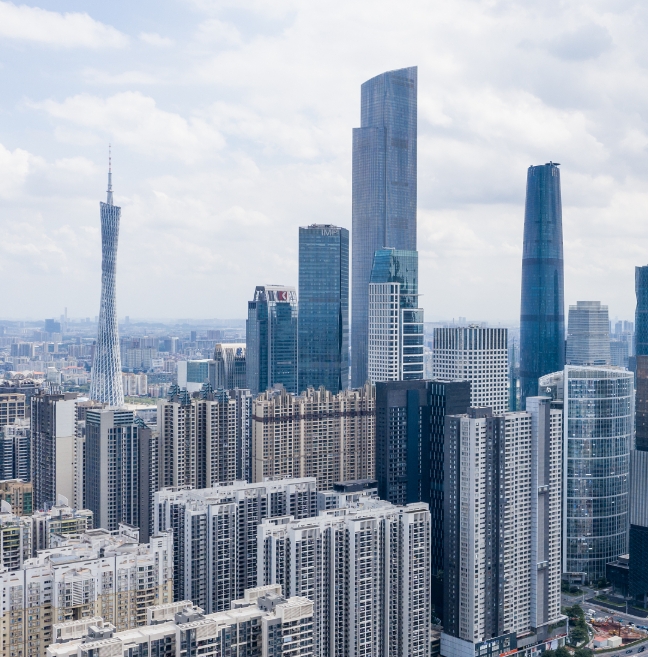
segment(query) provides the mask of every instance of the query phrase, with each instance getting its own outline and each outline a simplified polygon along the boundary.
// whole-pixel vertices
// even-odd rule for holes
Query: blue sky
[[[45,317],[67,312],[74,317],[97,315],[100,285],[99,201],[105,198],[107,146],[112,141],[115,202],[123,207],[118,268],[118,315],[135,317],[243,317],[256,284],[297,282],[297,227],[315,222],[351,225],[351,129],[359,124],[360,83],[383,70],[419,65],[419,241],[422,301],[428,319],[460,317],[510,321],[518,317],[524,193],[527,166],[552,160],[562,162],[567,304],[592,298],[609,304],[611,317],[631,318],[634,311],[634,265],[648,263],[648,40],[648,4],[626,0],[454,0],[395,2],[335,0],[189,0],[11,3],[0,0],[0,273],[0,317]]]

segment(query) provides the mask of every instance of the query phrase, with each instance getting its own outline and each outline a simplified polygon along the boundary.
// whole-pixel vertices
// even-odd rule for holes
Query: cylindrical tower
[[[526,397],[538,395],[538,377],[563,369],[565,362],[564,284],[561,192],[559,164],[550,162],[544,165],[529,167],[527,182],[522,268],[521,310],[520,325],[520,372],[522,407],[524,407]]]
[[[116,262],[121,208],[113,205],[111,171],[109,166],[108,180],[107,203],[100,203],[102,246],[102,285],[97,344],[95,350],[91,379],[90,395],[91,399],[105,403],[109,406],[122,406],[124,402],[121,369],[116,301]]]

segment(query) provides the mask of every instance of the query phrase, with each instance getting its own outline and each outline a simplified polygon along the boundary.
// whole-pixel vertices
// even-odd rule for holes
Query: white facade
[[[399,507],[381,500],[362,496],[357,504],[321,513],[318,517],[296,520],[289,517],[265,520],[258,529],[258,584],[281,583],[287,594],[303,596],[314,602],[314,638],[321,657],[373,655],[408,657],[428,656],[430,649],[430,513],[426,503],[417,503]]]
[[[439,328],[434,329],[433,365],[433,377],[444,380],[466,380],[471,382],[471,407],[491,407],[496,415],[508,411],[508,329],[471,327]]]

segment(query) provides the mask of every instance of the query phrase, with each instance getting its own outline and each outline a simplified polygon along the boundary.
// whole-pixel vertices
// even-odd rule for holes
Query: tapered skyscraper
[[[551,162],[544,165],[528,167],[522,267],[521,313],[520,324],[520,371],[522,406],[526,397],[538,395],[538,377],[563,369],[565,364],[564,280],[563,267],[562,211],[561,200],[560,173],[557,164]]]
[[[367,379],[368,371],[369,286],[375,251],[386,247],[407,251],[416,251],[417,167],[417,66],[384,73],[364,83],[361,89],[361,127],[353,130],[352,251],[352,274],[351,379],[353,387],[361,387]]]
[[[107,203],[100,203],[102,243],[102,285],[98,332],[98,336],[93,363],[90,392],[91,399],[105,403],[110,406],[120,406],[124,404],[116,306],[116,262],[121,208],[113,205],[111,170],[109,165],[107,197]]]

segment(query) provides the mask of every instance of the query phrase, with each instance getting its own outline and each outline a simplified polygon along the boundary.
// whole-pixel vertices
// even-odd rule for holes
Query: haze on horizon
[[[118,317],[243,318],[256,284],[297,284],[298,225],[331,223],[351,228],[351,129],[360,125],[360,83],[381,72],[410,65],[419,66],[418,227],[421,302],[428,321],[464,317],[495,322],[519,316],[522,237],[526,167],[552,160],[561,162],[566,305],[593,298],[609,305],[611,318],[634,318],[634,266],[648,263],[648,81],[647,4],[630,0],[461,0],[408,3],[276,0],[169,0],[88,4],[79,0],[17,4],[0,0],[0,226],[1,318],[58,317],[66,306],[70,317],[96,316],[99,308],[100,266],[99,201],[105,199],[108,142],[112,142],[115,203],[123,208],[117,274]]]

